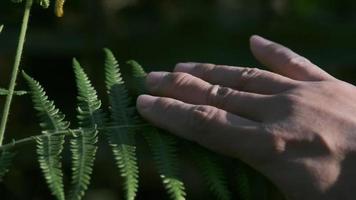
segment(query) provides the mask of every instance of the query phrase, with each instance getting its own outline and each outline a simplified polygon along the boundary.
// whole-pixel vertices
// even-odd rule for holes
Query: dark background
[[[53,13],[53,9],[43,10],[38,5],[34,6],[23,59],[22,68],[42,83],[46,88],[49,95],[67,115],[69,119],[75,119],[76,90],[71,65],[71,59],[76,56],[81,62],[90,76],[102,99],[106,103],[103,79],[103,47],[110,47],[122,62],[132,58],[138,61],[148,70],[171,70],[178,61],[193,61],[254,67],[260,67],[249,52],[248,39],[253,34],[258,34],[279,42],[291,48],[313,61],[327,71],[338,78],[356,84],[356,1],[348,0],[174,0],[68,0],[65,7],[65,14],[63,18],[56,18]],[[38,166],[33,145],[28,145],[21,148],[11,172],[5,177],[5,182],[0,184],[0,194],[7,199],[51,199]],[[14,57],[24,4],[14,4],[7,0],[0,0],[0,23],[6,26],[4,31],[0,36],[0,87],[7,87]],[[110,151],[105,146],[99,151],[92,182],[86,199],[119,199],[122,195],[119,175],[112,160]],[[21,138],[41,133],[29,97],[20,98],[16,97],[13,103],[9,125],[5,137],[6,143],[15,138]],[[144,143],[140,149],[141,185],[139,199],[162,199],[166,197],[149,157]],[[183,157],[183,176],[188,184],[190,199],[209,198],[202,187],[195,169],[189,165],[189,158]],[[70,163],[70,153],[67,149],[64,154],[64,164],[67,175],[65,182],[69,181]],[[17,89],[26,89],[21,76]],[[4,98],[0,97],[0,111],[3,107]]]

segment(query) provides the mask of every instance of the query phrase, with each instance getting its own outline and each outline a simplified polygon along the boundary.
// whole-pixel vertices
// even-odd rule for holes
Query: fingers
[[[263,64],[270,68],[275,72],[287,77],[297,80],[306,81],[319,81],[323,80],[334,79],[333,77],[315,65],[305,58],[295,53],[289,49],[281,45],[268,40],[263,38],[259,36],[252,36],[250,40],[250,44],[251,50],[255,57]]]
[[[154,95],[174,98],[188,103],[202,105],[211,105],[253,120],[262,121],[269,116],[271,112],[270,107],[265,105],[269,105],[272,98],[269,96],[251,93],[237,91],[229,88],[211,84],[205,81],[188,74],[184,73],[153,72],[147,76],[146,82],[147,90]]]
[[[218,84],[226,87],[230,87],[242,91],[257,93],[262,94],[274,94],[282,92],[295,86],[297,83],[296,81],[268,71],[262,70],[255,68],[248,68],[227,66],[210,64],[194,63],[180,63],[176,65],[174,72],[183,72],[191,74],[208,82],[214,84]]]
[[[157,126],[186,139],[196,142],[212,150],[229,155],[243,157],[254,157],[263,156],[272,141],[271,135],[264,133],[261,124],[245,119],[211,106],[207,106],[187,104],[171,98],[157,97],[146,95],[141,95],[137,101],[137,107],[140,114],[150,122]]]

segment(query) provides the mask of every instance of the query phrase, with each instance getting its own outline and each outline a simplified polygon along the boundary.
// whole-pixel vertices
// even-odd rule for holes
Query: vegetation
[[[105,82],[109,107],[105,108],[89,78],[78,61],[73,58],[73,66],[77,88],[77,122],[70,123],[60,109],[55,106],[55,102],[50,100],[41,84],[23,70],[22,74],[28,85],[29,91],[16,91],[15,87],[20,66],[30,16],[30,12],[34,2],[30,0],[26,0],[22,25],[11,80],[8,89],[0,89],[0,95],[7,96],[1,120],[0,139],[0,181],[11,168],[12,160],[17,153],[17,147],[24,144],[36,143],[37,159],[48,187],[55,199],[62,200],[69,199],[78,200],[83,198],[90,184],[98,148],[101,148],[98,141],[105,137],[112,150],[114,160],[123,181],[122,187],[125,194],[125,199],[132,200],[136,198],[139,187],[139,171],[137,149],[137,138],[144,138],[149,147],[159,175],[170,199],[177,200],[187,199],[186,185],[181,177],[178,147],[187,147],[191,150],[191,154],[201,172],[207,186],[214,198],[223,200],[231,199],[235,196],[246,200],[251,199],[248,175],[244,170],[239,171],[238,185],[239,191],[235,192],[228,185],[228,174],[220,162],[223,158],[195,145],[178,139],[149,124],[140,118],[135,109],[134,100],[137,95],[144,93],[143,81],[146,75],[144,69],[136,61],[130,60],[125,64],[131,68],[128,77],[135,82],[132,91],[129,90],[123,77],[117,60],[111,50],[104,48],[105,58]],[[17,140],[4,144],[3,141],[13,96],[30,94],[39,120],[39,124],[42,129],[41,134]],[[66,140],[70,140],[70,146],[72,164],[71,181],[69,185],[65,185],[63,178],[66,174],[62,170],[62,156]],[[55,5],[55,14],[62,17],[64,0],[56,0]],[[44,8],[48,8],[51,2],[47,0],[34,1]],[[70,125],[78,123],[77,127]],[[22,1],[16,0],[16,4]],[[4,29],[0,26],[0,32]]]

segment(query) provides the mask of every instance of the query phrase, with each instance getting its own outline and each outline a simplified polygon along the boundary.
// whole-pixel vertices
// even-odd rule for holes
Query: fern
[[[41,122],[40,125],[43,130],[43,137],[37,137],[37,149],[38,159],[41,168],[43,172],[49,188],[54,196],[59,200],[63,200],[65,199],[63,186],[63,182],[62,178],[63,174],[61,168],[61,153],[63,149],[64,139],[64,135],[58,135],[52,134],[59,131],[63,131],[67,130],[69,126],[68,122],[64,121],[65,116],[57,109],[55,107],[53,101],[49,101],[44,90],[40,84],[32,78],[23,72],[23,76],[27,81],[30,88],[31,93],[34,106],[38,113]]]
[[[69,194],[69,199],[80,200],[87,189],[90,182],[90,177],[92,172],[97,149],[98,134],[97,127],[102,125],[103,119],[104,118],[100,108],[101,106],[101,102],[98,98],[95,90],[91,84],[87,76],[77,60],[73,59],[73,64],[79,96],[77,97],[79,106],[78,107],[78,117],[80,128],[80,134],[77,134],[71,141],[71,148],[73,161],[73,165],[72,169],[73,173],[72,178],[72,185]]]
[[[134,131],[132,129],[124,128],[115,128],[107,131],[110,145],[111,145],[117,164],[125,183],[126,197],[127,200],[132,200],[135,198],[138,187],[138,168],[134,135]],[[126,89],[119,69],[118,62],[110,50],[105,49],[106,58],[105,61],[106,85],[109,96],[112,123],[116,126],[127,126],[136,124],[136,119],[134,113],[134,108],[129,106],[131,100]]]
[[[216,197],[217,199],[222,200],[227,200],[232,199],[231,194],[227,186],[227,182],[226,177],[221,166],[218,164],[218,160],[215,155],[200,147],[190,147],[194,149],[192,149],[192,155],[204,177],[205,182],[210,190]]]
[[[151,150],[163,183],[171,198],[171,199],[178,200],[185,199],[186,194],[185,189],[184,183],[178,178],[177,161],[176,154],[176,139],[170,135],[164,134],[159,133],[156,128],[149,128],[142,133],[151,148]],[[131,60],[126,62],[131,66],[131,73],[132,77],[135,82],[135,87],[134,89],[136,94],[141,94],[145,91],[144,84],[144,78],[146,77],[146,73],[140,64],[133,60]]]
[[[2,179],[9,170],[9,168],[11,165],[13,158],[15,155],[16,154],[5,150],[2,150],[0,156],[0,183]]]
[[[237,174],[238,172],[237,180],[237,184],[239,196],[241,200],[251,200],[251,191],[249,178],[247,170],[248,169],[246,165],[243,163],[239,162],[237,168]]]
[[[176,140],[171,136],[167,134],[160,134],[156,128],[151,128],[146,131],[143,135],[150,147],[161,178],[164,185],[170,196],[174,200],[181,200],[185,199],[186,193],[184,184],[178,177],[177,157],[176,156]]]
[[[126,63],[131,66],[131,73],[130,73],[134,83],[133,88],[135,95],[139,95],[142,94],[146,92],[144,80],[147,75],[147,74],[140,64],[137,62],[133,60],[130,60],[126,62]]]
[[[96,154],[99,130],[105,130],[108,140],[113,152],[116,164],[124,181],[125,199],[132,200],[136,199],[139,181],[139,172],[136,153],[135,134],[139,122],[143,121],[138,116],[120,72],[118,63],[111,50],[105,49],[105,82],[110,104],[110,122],[106,123],[105,117],[101,108],[102,104],[98,98],[97,93],[86,74],[76,59],[72,60],[78,92],[77,101],[78,101],[77,114],[79,127],[74,130],[69,130],[69,123],[64,120],[64,115],[54,106],[54,102],[49,100],[42,86],[32,78],[23,72],[24,77],[28,83],[34,106],[38,113],[42,130],[42,135],[33,137],[37,143],[37,151],[39,163],[52,194],[59,200],[65,200],[65,195],[63,183],[63,174],[61,168],[61,156],[65,135],[72,135],[70,146],[72,154],[72,177],[67,199],[76,200],[82,199],[90,184]],[[159,175],[171,200],[182,200],[186,199],[185,185],[179,176],[179,168],[177,156],[177,139],[169,134],[162,133],[159,129],[149,126],[141,127],[140,134],[149,145]],[[190,146],[191,153],[203,176],[205,182],[216,199],[223,200],[231,199],[232,195],[227,186],[227,180],[222,167],[218,162],[218,157],[200,147]],[[145,92],[144,81],[147,74],[136,61],[131,60],[126,63],[131,66],[131,77],[134,82],[134,92],[136,96]],[[239,164],[238,186],[240,199],[251,200],[249,177],[244,165]],[[5,174],[11,162],[13,154],[5,147],[0,155],[0,178]],[[4,89],[0,90],[5,96],[8,91]],[[25,91],[17,91],[16,94],[25,94]]]

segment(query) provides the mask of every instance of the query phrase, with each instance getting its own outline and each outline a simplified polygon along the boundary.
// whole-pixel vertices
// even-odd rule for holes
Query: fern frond
[[[9,168],[11,165],[13,159],[15,155],[16,154],[5,150],[1,152],[0,157],[0,181],[1,183],[2,179],[9,170]]]
[[[71,148],[73,161],[72,172],[73,170],[71,188],[69,194],[69,199],[77,200],[81,200],[90,183],[91,176],[93,169],[94,162],[97,149],[98,134],[97,127],[102,125],[104,120],[103,114],[100,108],[101,106],[101,101],[97,98],[97,93],[90,82],[88,77],[76,59],[73,59],[73,66],[75,74],[78,93],[79,94],[77,98],[78,102],[78,117],[81,134],[77,134],[71,141]]]
[[[134,136],[134,130],[126,128],[118,128],[107,131],[109,142],[112,148],[118,168],[120,169],[121,175],[124,179],[126,194],[126,199],[131,200],[135,199],[138,187],[138,168],[136,152],[136,146]],[[118,63],[112,52],[108,49],[104,49],[106,57],[105,62],[106,84],[108,94],[111,107],[111,118],[114,125],[132,125],[136,124],[137,120],[134,114],[135,108],[130,106],[130,102],[131,100],[126,89],[120,72]]]
[[[9,91],[5,89],[1,88],[0,89],[0,96],[5,96],[9,94]],[[27,93],[27,91],[14,91],[14,95],[20,96],[28,94]]]
[[[45,178],[50,189],[53,195],[59,200],[65,200],[63,185],[63,173],[61,169],[61,153],[63,149],[64,139],[64,135],[53,135],[54,132],[63,131],[67,130],[69,126],[69,122],[64,121],[65,116],[55,107],[54,102],[49,100],[43,88],[39,83],[24,72],[23,73],[23,77],[27,80],[30,90],[35,110],[37,110],[40,121],[40,125],[43,130],[43,135],[46,137],[36,138],[37,144],[37,149],[38,159]]]
[[[176,152],[176,139],[168,134],[160,134],[156,128],[148,128],[145,133],[142,134],[148,143],[151,149],[155,163],[156,163],[160,176],[165,187],[169,195],[172,200],[181,200],[185,199],[186,195],[185,188],[183,181],[178,178],[178,170]]]
[[[20,3],[24,0],[10,0],[14,3]]]
[[[98,98],[97,93],[90,81],[87,75],[81,67],[79,62],[75,58],[73,61],[73,66],[75,74],[77,86],[78,94],[77,101],[78,99],[78,115],[77,117],[79,121],[79,126],[89,128],[94,128],[99,127],[103,125],[105,120],[105,117],[101,109],[102,103]]]
[[[137,62],[133,60],[128,60],[130,61],[125,62],[131,66],[131,75],[135,84],[134,83],[133,89],[135,93],[135,95],[139,95],[145,93],[146,89],[145,88],[145,78],[147,75],[147,74],[141,65]]]
[[[247,170],[247,166],[243,163],[239,162],[237,168],[237,174],[238,172],[237,179],[237,184],[239,196],[241,200],[251,200],[252,198],[249,178]]]
[[[176,153],[176,142],[175,138],[167,134],[162,134],[155,128],[148,128],[143,135],[150,147],[161,178],[164,185],[171,199],[176,200],[180,200],[185,199],[186,194],[185,189],[184,183],[178,178],[178,171]],[[138,95],[143,93],[145,89],[144,83],[144,79],[147,74],[144,70],[140,64],[133,60],[127,61],[127,62],[131,67],[131,75],[135,83],[134,91]]]
[[[72,175],[71,189],[70,190],[68,199],[73,200],[80,200],[84,195],[86,190],[87,190],[90,183],[95,157],[97,151],[98,131],[94,129],[90,130],[86,130],[80,129],[80,133],[75,138],[71,140],[71,149],[73,162],[72,167],[73,174]]]
[[[231,192],[229,191],[227,182],[225,174],[223,172],[223,168],[219,165],[217,160],[218,160],[212,153],[205,150],[200,147],[197,147],[193,148],[192,153],[196,162],[198,167],[202,173],[205,181],[204,181],[207,185],[209,189],[216,198],[216,199],[221,200],[227,200],[232,199],[231,196]]]

